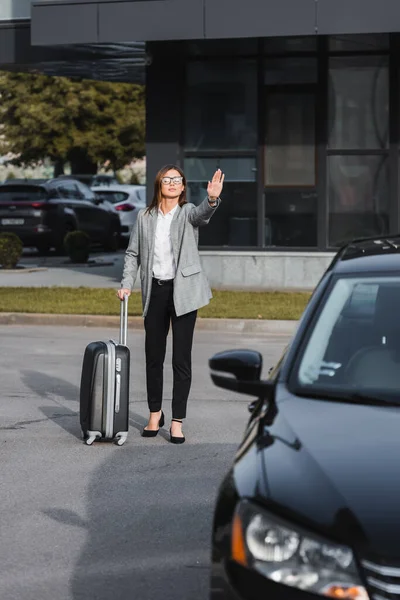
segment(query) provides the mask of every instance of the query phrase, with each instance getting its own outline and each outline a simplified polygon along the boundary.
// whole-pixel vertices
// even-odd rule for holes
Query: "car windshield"
[[[19,185],[14,185],[10,186],[6,185],[2,185],[0,188],[0,202],[26,202],[42,200],[47,200],[47,193],[45,188],[39,186]]]
[[[319,315],[313,325],[306,344],[299,358],[297,371],[295,374],[297,390],[307,393],[345,398],[362,401],[362,397],[394,401],[400,403],[400,275],[345,278],[336,280]]]

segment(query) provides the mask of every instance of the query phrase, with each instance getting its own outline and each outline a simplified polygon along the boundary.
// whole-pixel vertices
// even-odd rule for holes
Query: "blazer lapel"
[[[178,264],[179,250],[179,233],[180,221],[179,217],[181,213],[182,208],[178,205],[175,213],[171,222],[170,235],[173,252],[176,265]]]
[[[153,209],[149,214],[147,230],[147,237],[149,257],[148,264],[148,275],[150,278],[152,277],[154,253],[155,237],[158,213],[156,209]]]

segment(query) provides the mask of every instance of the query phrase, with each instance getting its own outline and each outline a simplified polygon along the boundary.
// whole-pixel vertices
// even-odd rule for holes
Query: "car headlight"
[[[368,600],[369,596],[360,579],[352,550],[348,547],[331,542],[287,523],[248,501],[241,501],[237,507],[232,528],[231,556],[234,561],[248,568],[252,568],[267,578],[279,583],[305,590],[325,597],[358,600]]]

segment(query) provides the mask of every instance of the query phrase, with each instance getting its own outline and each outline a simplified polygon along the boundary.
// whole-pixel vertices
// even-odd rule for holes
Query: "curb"
[[[0,313],[0,325],[49,325],[83,327],[90,327],[119,328],[120,316],[86,315],[58,314],[24,313]],[[239,333],[264,333],[286,335],[292,335],[297,327],[297,321],[281,320],[224,319],[208,318],[198,318],[196,324],[196,329],[214,331],[221,331]],[[129,329],[144,329],[143,318],[130,316],[129,319]]]
[[[0,269],[0,274],[19,274],[37,272],[48,271],[48,268],[44,267],[20,267],[22,268],[12,269]]]

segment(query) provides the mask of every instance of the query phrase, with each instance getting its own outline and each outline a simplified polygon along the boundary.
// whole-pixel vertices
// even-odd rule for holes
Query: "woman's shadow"
[[[54,508],[44,512],[51,518],[61,523],[63,527],[78,527],[86,529],[87,538],[71,579],[72,599],[86,600],[88,596],[97,600],[125,600],[129,599],[152,600],[206,600],[208,596],[211,528],[216,492],[237,446],[230,444],[211,444],[187,445],[184,451],[169,444],[143,446],[139,438],[136,444],[116,449],[94,474],[88,487],[87,520],[71,511]]]

